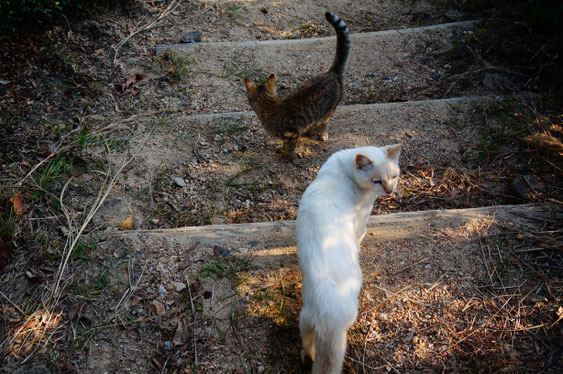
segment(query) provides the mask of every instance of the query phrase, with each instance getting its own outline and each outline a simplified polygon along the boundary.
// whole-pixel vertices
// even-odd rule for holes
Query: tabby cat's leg
[[[295,135],[291,134],[291,135],[283,139],[283,146],[277,147],[277,151],[290,160],[295,163],[299,161],[299,155],[295,151],[299,137],[296,133]]]
[[[327,141],[329,139],[328,130],[328,123],[331,117],[334,112],[334,109],[328,116],[328,117],[321,121],[320,120],[319,127],[319,140],[323,141]]]
[[[327,141],[329,139],[328,130],[328,118],[325,122],[320,125],[319,140],[323,141]]]

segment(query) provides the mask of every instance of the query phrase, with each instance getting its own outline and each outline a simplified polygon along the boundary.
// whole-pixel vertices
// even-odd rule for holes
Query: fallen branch
[[[155,26],[167,15],[178,7],[182,0],[173,0],[164,11],[157,16],[148,24],[139,28],[135,28],[129,35],[111,48],[114,49],[114,57],[113,62],[116,63],[117,58],[120,47],[121,47],[131,39],[132,37]]]

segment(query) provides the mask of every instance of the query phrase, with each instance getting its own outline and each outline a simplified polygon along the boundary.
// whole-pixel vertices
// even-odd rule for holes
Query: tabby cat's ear
[[[398,160],[402,144],[400,142],[399,144],[391,145],[387,146],[387,158],[393,160]]]
[[[357,154],[356,157],[356,167],[359,169],[363,169],[371,165],[372,163],[372,161],[367,157],[361,154]]]
[[[269,92],[273,94],[277,93],[276,92],[275,83],[275,78],[274,74],[271,74],[266,82],[266,87]]]
[[[251,79],[247,78],[245,80],[245,86],[247,91],[249,95],[252,95],[256,87],[256,85]]]

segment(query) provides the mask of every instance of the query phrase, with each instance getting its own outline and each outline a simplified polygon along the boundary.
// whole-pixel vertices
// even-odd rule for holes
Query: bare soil
[[[298,50],[249,54],[249,49],[200,49],[200,53],[155,54],[155,45],[177,43],[188,30],[202,31],[204,42],[254,41],[332,36],[334,30],[323,20],[326,9],[340,15],[354,33],[407,28],[468,19],[466,15],[440,1],[286,1],[255,1],[132,2],[86,20],[47,29],[43,34],[0,41],[4,53],[0,61],[0,185],[1,220],[0,245],[1,372],[50,372],[289,373],[308,372],[300,366],[297,318],[300,307],[300,280],[292,243],[277,242],[276,236],[212,244],[180,241],[174,237],[142,236],[136,241],[115,234],[116,227],[143,229],[294,219],[299,198],[328,155],[341,148],[403,141],[402,176],[397,196],[379,200],[373,214],[443,208],[462,208],[517,202],[551,202],[558,206],[561,192],[560,155],[528,148],[520,138],[537,130],[563,137],[559,118],[551,112],[539,116],[537,102],[520,95],[505,101],[494,96],[519,92],[519,78],[483,60],[472,42],[485,40],[485,29],[449,31],[381,40],[379,45],[357,48],[346,73],[347,97],[334,118],[328,143],[304,139],[298,150],[303,159],[299,167],[279,159],[274,151],[276,141],[267,137],[252,113],[210,117],[188,116],[248,111],[241,79],[276,73],[281,91],[286,93],[304,79],[326,68],[332,59],[331,41],[321,43],[308,53]],[[437,226],[417,239],[383,242],[368,236],[361,251],[364,276],[359,319],[350,332],[345,372],[560,372],[561,294],[560,212],[550,207],[543,218],[487,217],[463,226]],[[86,228],[65,269],[59,302],[51,309],[50,296],[68,239],[76,235],[96,198],[119,167],[135,156],[121,171],[105,204]],[[482,95],[487,98],[419,103],[409,101]],[[163,20],[143,32],[132,34],[160,14]],[[23,198],[22,211],[16,209],[15,196]],[[387,103],[368,107],[343,105]]]

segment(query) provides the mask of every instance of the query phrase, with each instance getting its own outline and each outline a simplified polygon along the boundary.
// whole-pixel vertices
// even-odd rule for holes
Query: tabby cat
[[[328,122],[343,95],[343,86],[342,82],[345,65],[349,55],[350,45],[349,30],[345,23],[337,16],[327,11],[325,16],[335,29],[337,34],[337,41],[336,54],[332,66],[328,72],[316,76],[288,95],[282,97],[277,95],[274,74],[270,75],[267,81],[262,84],[257,84],[247,78],[245,82],[249,103],[269,135],[283,139],[283,144],[277,150],[281,154],[295,163],[299,157],[295,151],[299,137],[307,134],[319,127],[319,140],[326,141],[328,137]]]

